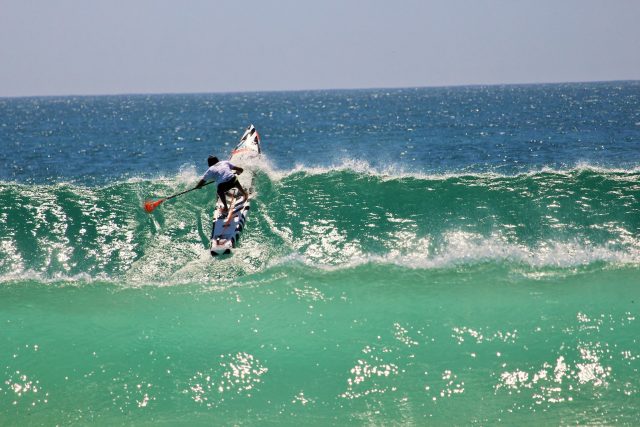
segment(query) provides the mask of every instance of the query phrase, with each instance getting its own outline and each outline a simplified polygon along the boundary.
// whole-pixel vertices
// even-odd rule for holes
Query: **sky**
[[[90,94],[231,92],[358,88],[377,88],[626,80],[640,80],[640,0],[321,0],[175,0],[0,0],[0,97],[47,95],[86,95]]]

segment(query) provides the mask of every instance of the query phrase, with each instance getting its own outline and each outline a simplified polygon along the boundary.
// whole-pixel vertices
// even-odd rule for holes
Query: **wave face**
[[[486,261],[505,261],[532,265],[563,267],[601,262],[635,264],[639,262],[640,201],[639,172],[611,171],[589,168],[535,172],[512,176],[495,175],[395,176],[345,167],[326,170],[300,168],[289,172],[260,171],[256,183],[258,196],[237,256],[228,262],[235,274],[244,274],[291,258],[313,265],[332,267],[365,263],[393,263],[413,268],[431,268]],[[0,236],[0,274],[16,278],[35,273],[47,278],[82,276],[113,280],[132,279],[144,281],[209,278],[213,270],[205,254],[215,191],[202,190],[166,203],[149,216],[139,207],[148,194],[169,194],[184,190],[198,178],[182,175],[162,181],[132,180],[103,187],[88,188],[70,184],[37,187],[7,182],[0,185]]]

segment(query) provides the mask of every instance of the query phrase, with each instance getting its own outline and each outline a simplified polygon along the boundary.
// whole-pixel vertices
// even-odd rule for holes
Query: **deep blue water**
[[[346,159],[360,159],[379,169],[397,168],[409,172],[435,173],[454,172],[494,172],[513,174],[543,168],[564,169],[586,164],[608,168],[634,168],[640,161],[639,137],[640,129],[639,82],[616,82],[610,83],[367,90],[229,94],[159,95],[0,99],[0,139],[2,143],[0,179],[22,182],[49,182],[70,181],[85,184],[101,184],[125,177],[171,175],[186,165],[201,167],[210,152],[225,153],[235,144],[246,123],[253,122],[265,137],[269,158],[275,168],[290,169],[298,165],[325,167],[341,163]]]

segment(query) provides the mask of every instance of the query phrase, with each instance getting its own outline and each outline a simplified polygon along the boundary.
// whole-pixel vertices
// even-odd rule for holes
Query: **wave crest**
[[[461,171],[420,171],[413,170],[402,164],[389,164],[381,166],[375,166],[366,160],[355,158],[346,158],[326,166],[307,165],[303,163],[296,164],[293,168],[281,169],[274,166],[266,156],[257,167],[269,176],[270,180],[277,181],[296,175],[306,175],[311,176],[326,175],[338,172],[346,172],[354,174],[377,177],[384,179],[404,179],[411,178],[421,180],[438,181],[454,179],[464,177],[471,177],[487,179],[530,177],[541,175],[575,176],[584,173],[589,173],[607,176],[616,176],[623,179],[637,179],[640,174],[640,164],[626,168],[607,167],[584,162],[580,162],[573,166],[560,168],[546,166],[531,168],[527,170],[508,173],[497,170],[480,171],[472,169]]]

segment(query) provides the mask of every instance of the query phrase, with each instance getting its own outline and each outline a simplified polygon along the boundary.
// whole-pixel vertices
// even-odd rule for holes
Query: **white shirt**
[[[202,178],[204,181],[208,181],[215,180],[217,185],[227,182],[236,177],[231,168],[235,166],[228,161],[219,161],[219,162],[210,167],[205,173]]]

